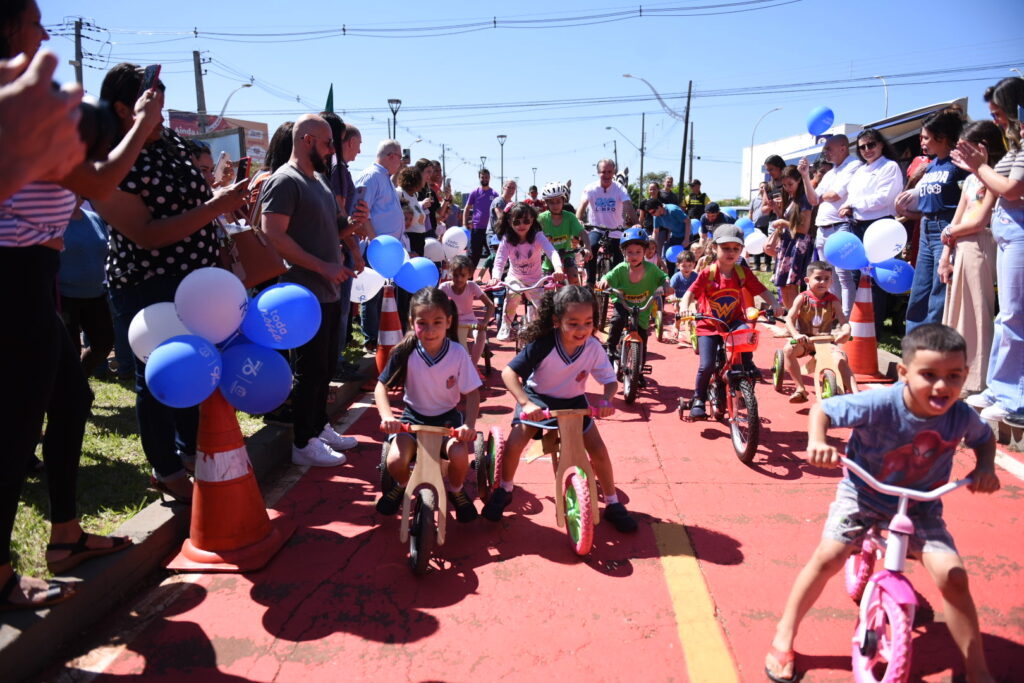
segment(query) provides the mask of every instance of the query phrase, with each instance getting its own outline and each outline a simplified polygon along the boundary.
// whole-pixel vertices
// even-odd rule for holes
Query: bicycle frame
[[[642,342],[643,341],[639,333],[639,317],[641,312],[651,307],[654,303],[658,295],[657,292],[650,295],[643,305],[632,304],[627,302],[625,293],[620,289],[609,287],[608,291],[614,293],[620,297],[622,304],[629,309],[629,315],[625,332],[623,338],[620,342],[620,349],[626,341],[633,341]]]
[[[441,465],[441,448],[446,438],[456,438],[457,430],[447,427],[437,427],[426,425],[403,425],[402,433],[413,433],[416,437],[416,466],[412,469],[403,500],[400,533],[401,542],[406,543],[409,539],[409,524],[412,499],[419,488],[428,487],[433,488],[436,495],[438,513],[437,517],[438,543],[444,545],[447,514],[447,498]]]

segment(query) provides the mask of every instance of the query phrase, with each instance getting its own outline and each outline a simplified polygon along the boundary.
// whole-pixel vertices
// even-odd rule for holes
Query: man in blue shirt
[[[645,206],[646,211],[652,216],[656,242],[658,246],[658,254],[663,257],[665,247],[677,245],[688,246],[690,235],[690,220],[683,209],[675,204],[665,204],[659,199],[649,199]],[[671,276],[675,269],[675,262],[665,262],[666,273]]]

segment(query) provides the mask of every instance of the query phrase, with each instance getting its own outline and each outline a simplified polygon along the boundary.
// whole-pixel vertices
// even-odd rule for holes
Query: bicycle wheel
[[[575,467],[566,476],[563,496],[565,508],[565,516],[566,530],[574,550],[579,555],[586,555],[592,547],[594,524],[592,517],[592,503],[590,495],[590,490],[585,473],[579,467]]]
[[[633,341],[625,343],[625,357],[619,360],[622,368],[624,399],[627,404],[631,404],[636,400],[639,390],[642,368],[642,351],[641,346],[638,342]]]
[[[598,313],[597,330],[604,332],[607,322],[607,314],[609,302],[609,295],[604,292],[597,292],[596,296],[598,308]]]
[[[390,445],[390,442],[386,441],[382,446],[380,460],[378,467],[379,471],[379,481],[381,493],[387,493],[392,489],[395,483],[388,470],[387,465],[387,458]]]
[[[902,683],[909,679],[911,651],[911,608],[900,604],[881,587],[876,587],[867,610],[867,626],[865,642],[861,644],[854,643],[852,649],[852,668],[855,680],[859,683]]]
[[[478,494],[481,501],[486,503],[494,489],[500,482],[503,451],[503,438],[501,429],[493,426],[489,431],[483,453],[477,468],[477,476]]]
[[[485,341],[483,350],[481,355],[483,359],[484,365],[485,375],[489,376],[492,371],[492,360],[493,352],[491,351],[489,343]],[[482,334],[486,334],[485,330]]]
[[[869,544],[865,544],[860,552],[855,552],[846,560],[844,571],[846,590],[855,603],[859,604],[865,588],[874,570],[875,557]]]
[[[712,419],[719,420],[723,417],[725,407],[724,400],[723,387],[717,374],[714,374],[709,382],[706,406],[708,414]]]
[[[747,378],[742,378],[738,383],[736,394],[733,399],[733,409],[730,418],[731,433],[734,449],[741,462],[748,464],[752,461],[757,449],[760,428],[757,402],[753,383]]]
[[[782,350],[777,350],[774,355],[774,359],[772,367],[772,376],[774,389],[778,392],[782,391],[785,373],[784,364],[784,358]]]
[[[416,492],[416,498],[412,512],[412,522],[410,527],[409,548],[409,560],[411,568],[416,575],[421,576],[427,572],[430,558],[433,553],[436,543],[437,528],[435,519],[436,501],[436,494],[432,489],[423,488]]]
[[[662,342],[664,341],[664,314],[660,305],[655,312],[654,315],[656,334],[657,341]]]
[[[841,393],[836,375],[831,369],[827,369],[822,372],[821,383],[821,394],[820,399],[830,398]]]

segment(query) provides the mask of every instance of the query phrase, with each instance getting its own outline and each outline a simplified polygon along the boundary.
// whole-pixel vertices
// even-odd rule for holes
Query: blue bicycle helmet
[[[641,244],[646,248],[650,241],[650,237],[645,229],[641,227],[633,227],[626,230],[620,240],[620,249],[624,249],[628,244],[633,243]]]

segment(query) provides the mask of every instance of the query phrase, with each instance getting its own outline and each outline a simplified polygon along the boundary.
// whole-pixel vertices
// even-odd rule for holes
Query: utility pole
[[[691,178],[695,175],[694,156],[694,146],[695,142],[694,129],[694,123],[691,121],[690,126],[689,155],[689,161]]]
[[[197,104],[198,126],[200,134],[207,133],[206,107],[201,60],[199,51],[193,51],[193,57],[195,77]]]
[[[441,163],[442,177],[446,176],[445,175],[446,164],[445,163],[445,146],[443,143],[441,146]]]
[[[692,90],[692,79],[688,86],[688,91],[684,122],[684,132],[680,170],[679,181],[679,186],[682,187],[685,182],[686,156],[688,141],[690,108],[691,104]]]
[[[618,172],[619,168],[617,154],[617,139],[613,138],[613,155],[615,163],[616,169]]]
[[[71,63],[74,64],[76,81],[79,85],[83,85],[83,61],[82,38],[82,29],[83,23],[80,18],[75,21],[75,60]]]
[[[644,168],[645,142],[645,113],[642,112],[642,120],[640,141],[641,139],[640,148],[640,173],[638,185],[642,189],[643,184]]]

